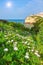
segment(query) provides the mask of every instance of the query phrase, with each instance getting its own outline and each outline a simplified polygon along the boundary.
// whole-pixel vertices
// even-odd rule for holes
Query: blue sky
[[[28,16],[32,14],[36,14],[37,13],[43,12],[43,0],[0,0],[0,19],[24,19]],[[12,6],[11,7],[7,7],[6,4],[7,2],[11,2],[12,4]]]

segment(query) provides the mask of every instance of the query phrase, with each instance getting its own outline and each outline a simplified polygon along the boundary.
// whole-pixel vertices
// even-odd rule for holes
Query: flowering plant
[[[21,24],[18,25],[17,23],[12,23],[14,22],[10,23],[12,22],[9,23],[9,22],[6,23],[0,22],[0,29],[1,27],[0,34],[0,65],[37,65],[35,64],[40,65],[41,65],[41,58],[40,51],[37,47],[35,43],[36,43],[36,40],[35,42],[33,38],[31,34],[30,37],[27,29],[26,31],[26,28]],[[16,24],[16,27],[15,25]],[[37,45],[38,45],[38,44],[37,43]]]

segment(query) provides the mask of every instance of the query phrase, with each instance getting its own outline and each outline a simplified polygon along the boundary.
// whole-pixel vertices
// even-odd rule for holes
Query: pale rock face
[[[40,13],[36,15],[39,16],[43,17],[43,12],[40,12]]]
[[[26,25],[28,22],[28,24],[32,24],[36,22],[37,16],[38,15],[31,15],[33,16],[28,16],[25,20]]]
[[[32,24],[36,23],[37,19],[37,17],[43,17],[43,12],[41,12],[41,13],[33,15],[26,17],[25,21],[25,25],[24,26],[31,29],[31,28],[35,26]]]
[[[25,27],[29,28],[30,30],[33,26],[34,27],[33,23],[37,22],[35,21],[37,17],[30,16],[26,18],[25,21]]]
[[[24,26],[30,29],[35,26],[32,24],[25,23],[25,25]]]
[[[27,17],[25,21],[25,23],[30,23],[31,24],[35,22],[35,18],[33,18],[30,16],[31,17]]]

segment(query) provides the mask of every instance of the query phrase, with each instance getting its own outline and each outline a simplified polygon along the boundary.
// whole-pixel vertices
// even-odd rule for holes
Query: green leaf
[[[7,61],[12,61],[12,58],[10,54],[6,55],[4,55],[3,59],[5,59]]]

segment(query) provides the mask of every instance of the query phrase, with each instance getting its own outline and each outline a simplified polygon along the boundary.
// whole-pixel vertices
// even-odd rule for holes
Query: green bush
[[[34,37],[35,33],[32,37],[32,33],[30,36],[29,33],[30,34],[29,30],[24,27],[24,25],[17,23],[10,22],[6,23],[1,22],[0,24],[0,28],[2,28],[4,29],[0,31],[0,65],[37,65],[35,64],[40,65],[41,65],[41,61],[43,61],[42,56],[43,58],[43,55],[39,52],[41,52],[40,49],[41,48],[40,45],[39,46],[40,48],[36,48],[35,42],[36,44],[36,42],[33,37]],[[38,39],[38,34],[37,37]],[[40,32],[39,31],[39,33],[40,33]],[[27,33],[28,33],[29,34],[27,34]],[[42,35],[43,35],[43,34],[42,33]],[[37,45],[38,47],[38,44]],[[43,51],[43,50],[42,49],[42,51]]]

